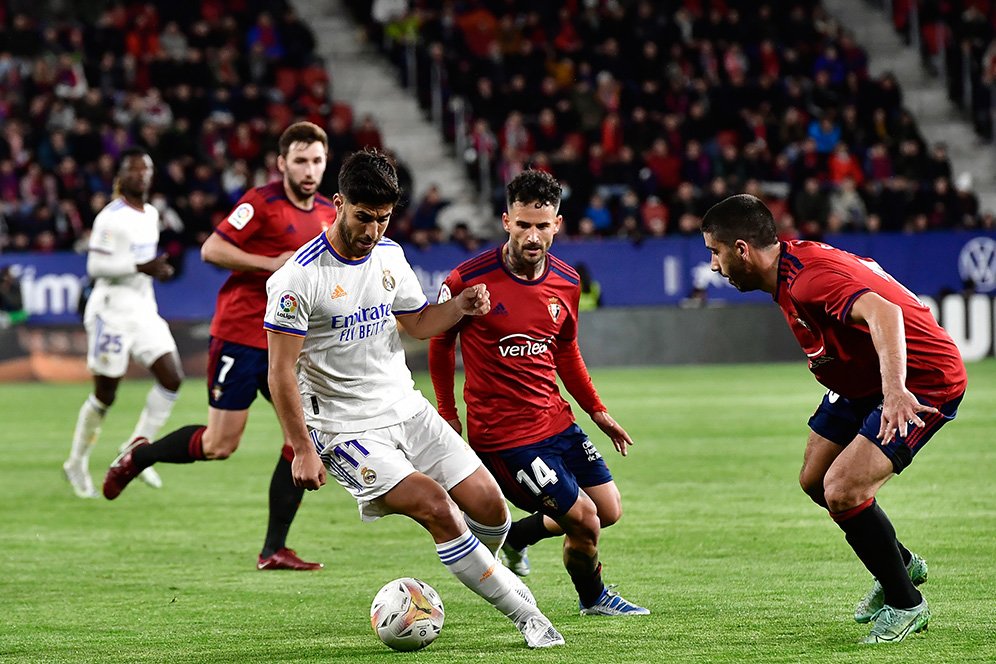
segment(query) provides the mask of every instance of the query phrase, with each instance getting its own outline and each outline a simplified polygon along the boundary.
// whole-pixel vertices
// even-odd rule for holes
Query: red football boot
[[[113,500],[119,496],[129,483],[141,473],[143,469],[136,468],[133,460],[132,453],[137,448],[150,445],[149,441],[143,437],[138,437],[125,448],[112,463],[105,476],[103,484],[103,494],[106,499]]]
[[[257,566],[257,570],[282,570],[311,571],[323,569],[325,564],[317,562],[307,562],[299,558],[294,550],[284,547],[267,557],[259,556]]]

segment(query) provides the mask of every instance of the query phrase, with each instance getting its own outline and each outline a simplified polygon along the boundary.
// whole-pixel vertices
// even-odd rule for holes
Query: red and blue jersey
[[[818,242],[790,241],[782,243],[778,267],[778,282],[773,298],[779,305],[794,335],[808,358],[810,369],[819,382],[834,392],[853,400],[882,393],[882,382],[878,357],[867,325],[852,321],[849,315],[854,302],[867,291],[875,293],[902,309],[907,351],[907,390],[944,402],[963,393],[968,380],[959,349],[944,329],[937,323],[930,310],[875,262]]]
[[[470,444],[476,451],[489,452],[530,444],[560,433],[575,420],[570,407],[558,390],[558,371],[569,391],[588,412],[604,410],[582,361],[576,342],[580,280],[575,270],[557,257],[548,254],[544,273],[532,281],[521,280],[507,271],[500,246],[462,263],[449,274],[440,291],[440,302],[458,294],[466,288],[483,282],[490,292],[491,312],[485,316],[465,316],[458,325],[430,342],[430,368],[441,415],[450,420],[457,416],[453,392],[454,346],[459,334],[465,373],[464,399],[467,407],[467,433]]]
[[[330,200],[320,195],[315,196],[313,208],[309,211],[298,208],[287,197],[281,180],[247,191],[226,219],[219,223],[215,230],[222,238],[248,253],[273,257],[289,251],[294,251],[329,227],[336,219],[336,209]],[[267,347],[265,332],[262,325],[267,303],[266,282],[271,273],[263,271],[233,271],[219,292],[210,331],[212,337],[262,349]]]

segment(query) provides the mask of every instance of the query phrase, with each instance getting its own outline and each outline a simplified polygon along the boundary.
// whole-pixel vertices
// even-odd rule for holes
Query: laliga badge
[[[277,320],[286,323],[291,323],[296,321],[299,307],[299,302],[297,294],[292,291],[284,291],[279,297],[276,309],[274,315]]]
[[[390,270],[385,269],[383,272],[383,276],[382,283],[384,287],[387,291],[392,291],[396,286],[396,282],[393,276],[391,275]]]
[[[229,215],[228,220],[231,226],[238,230],[242,230],[252,218],[254,215],[254,209],[252,205],[248,203],[244,203],[240,205]]]

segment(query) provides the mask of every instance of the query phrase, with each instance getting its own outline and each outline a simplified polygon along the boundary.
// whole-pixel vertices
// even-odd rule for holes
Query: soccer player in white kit
[[[87,365],[94,377],[94,389],[80,409],[69,456],[62,468],[77,497],[98,498],[88,467],[90,453],[98,438],[105,414],[114,401],[118,385],[126,370],[131,357],[148,368],[156,379],[134,430],[122,447],[139,435],[152,439],[169,417],[182,380],[176,345],[166,322],[159,316],[152,281],[169,279],[174,273],[164,254],[157,256],[159,236],[159,213],[146,201],[153,176],[153,161],[144,150],[133,148],[123,151],[115,185],[116,197],[96,216],[88,248],[87,273],[95,283],[86,305],[84,321],[88,339]],[[154,469],[147,468],[140,478],[157,489],[162,483]]]
[[[338,213],[333,226],[296,252],[267,282],[268,301],[264,324],[268,334],[270,392],[287,442],[295,451],[292,472],[295,484],[314,491],[325,483],[327,471],[357,500],[361,518],[370,521],[389,514],[404,514],[422,525],[432,536],[441,562],[465,585],[513,621],[532,649],[564,644],[564,639],[537,607],[526,586],[494,557],[509,530],[510,516],[496,482],[465,443],[414,386],[397,328],[423,340],[449,329],[465,315],[486,315],[491,307],[485,286],[470,288],[446,303],[430,306],[400,246],[383,236],[400,195],[396,172],[388,158],[375,151],[356,152],[345,160],[339,175],[339,192],[332,198]]]

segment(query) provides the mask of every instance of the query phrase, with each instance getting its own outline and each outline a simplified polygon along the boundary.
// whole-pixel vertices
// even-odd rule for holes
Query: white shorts
[[[111,316],[102,311],[87,317],[84,323],[88,338],[87,365],[91,373],[112,378],[120,378],[126,373],[130,356],[147,368],[165,354],[177,354],[176,344],[165,320],[157,314],[145,312],[140,315],[124,316],[116,312]]]
[[[387,514],[378,499],[412,473],[420,472],[438,482],[447,492],[482,466],[481,462],[467,444],[430,405],[418,414],[396,425],[360,432],[335,434],[311,430],[312,439],[330,475],[356,499],[361,517],[364,521],[372,521]]]

